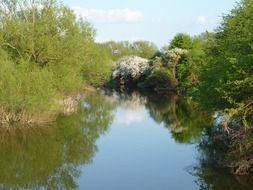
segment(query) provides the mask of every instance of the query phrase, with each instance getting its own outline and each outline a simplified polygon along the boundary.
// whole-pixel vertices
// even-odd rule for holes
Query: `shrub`
[[[116,79],[127,80],[129,79],[136,80],[138,79],[145,74],[145,73],[149,68],[149,60],[145,59],[135,56],[131,56],[129,57],[125,57],[119,60],[116,64],[115,68],[113,72],[113,78]]]
[[[0,122],[4,123],[15,122],[19,122],[26,123],[47,121],[52,115],[52,111],[56,109],[54,102],[52,97],[56,96],[56,91],[53,85],[53,75],[47,69],[43,69],[24,63],[17,65],[13,63],[8,60],[1,60],[0,63],[0,104]]]

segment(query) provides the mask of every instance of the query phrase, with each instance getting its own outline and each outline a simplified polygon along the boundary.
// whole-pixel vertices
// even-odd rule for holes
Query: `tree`
[[[81,20],[76,21],[76,17],[72,10],[60,4],[53,0],[43,0],[39,1],[29,0],[24,0],[20,1],[16,0],[5,0],[0,3],[1,23],[1,36],[3,36],[3,40],[1,46],[9,52],[16,61],[23,59],[33,62],[41,66],[65,62],[66,56],[68,54],[78,58],[77,60],[72,60],[71,63],[74,64],[81,59],[86,44],[93,40],[94,32],[90,24]],[[79,51],[75,51],[78,47]]]
[[[177,71],[176,72],[177,68],[177,65],[180,64],[181,61],[183,57],[184,56],[189,52],[186,49],[176,48],[172,49],[170,49],[165,52],[165,54],[168,58],[168,67],[169,67],[172,74],[172,77],[174,81],[177,81],[176,73]]]
[[[180,33],[178,34],[171,40],[169,48],[171,49],[176,48],[186,49],[188,50],[192,48],[192,40],[191,36],[187,35],[189,34]]]
[[[217,33],[208,40],[206,49],[207,59],[206,58],[207,64],[204,64],[201,70],[201,81],[199,91],[200,103],[205,106],[213,110],[220,110],[224,112],[224,118],[220,125],[223,127],[219,129],[219,135],[224,136],[218,143],[224,145],[227,149],[225,157],[225,165],[231,168],[232,172],[236,174],[246,174],[251,172],[253,160],[252,153],[253,143],[252,145],[253,123],[253,63],[253,47],[252,43],[253,35],[252,31],[253,27],[253,0],[243,0],[227,15],[223,19],[221,26],[217,29]]]
[[[109,62],[104,51],[101,56],[106,62],[102,68],[97,65],[103,64],[96,51],[100,51],[94,41],[95,31],[91,24],[80,18],[77,18],[74,12],[69,8],[54,0],[2,0],[0,3],[0,55],[0,121],[1,123],[16,122],[28,123],[35,122],[42,119],[48,121],[48,115],[57,115],[60,106],[57,103],[57,99],[82,89],[84,83],[97,84],[101,85],[110,71]],[[97,76],[103,74],[102,78]]]
[[[113,62],[111,56],[108,52],[106,48],[101,44],[95,44],[95,43],[90,45],[91,51],[89,57],[86,62],[82,67],[82,71],[83,77],[88,84],[94,86],[100,86],[104,85],[104,83],[110,80],[112,69]]]
[[[202,96],[201,97],[208,100],[209,105],[214,105],[215,107],[220,109],[229,108],[243,109],[242,112],[247,115],[251,113],[252,115],[252,108],[253,106],[251,102],[253,98],[253,66],[252,62],[253,58],[252,49],[252,42],[253,36],[252,32],[253,24],[253,0],[243,0],[236,8],[231,11],[231,13],[224,17],[221,26],[219,27],[214,39],[214,45],[207,49],[208,59],[207,58],[208,64],[204,65],[202,75],[202,83],[200,87]]]

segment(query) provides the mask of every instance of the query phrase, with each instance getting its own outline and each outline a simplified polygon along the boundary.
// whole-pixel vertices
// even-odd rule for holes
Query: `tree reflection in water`
[[[33,128],[21,127],[5,129],[2,128],[0,132],[0,189],[42,189],[77,189],[76,179],[80,176],[80,166],[89,163],[97,150],[95,143],[96,139],[107,130],[113,119],[113,105],[107,102],[103,96],[98,94],[91,94],[86,96],[83,108],[77,113],[67,116],[60,116],[55,124]]]
[[[199,186],[199,190],[225,190],[223,189],[230,190],[251,190],[253,186],[253,176],[235,176],[231,174],[227,168],[221,167],[223,162],[225,161],[224,157],[226,153],[226,147],[217,142],[216,137],[212,135],[219,129],[213,126],[212,128],[207,128],[202,136],[200,141],[197,146],[198,152],[197,164],[191,169],[190,173],[197,178],[196,182]]]
[[[185,98],[179,97],[175,95],[168,96],[163,96],[159,97],[155,96],[149,96],[146,106],[149,111],[150,115],[156,122],[160,123],[164,123],[165,127],[169,129],[175,141],[179,143],[183,143],[187,144],[195,142],[200,139],[203,130],[212,124],[212,119],[211,114],[205,111],[199,109],[195,103],[189,98]]]
[[[91,162],[97,150],[96,141],[99,137],[107,131],[113,120],[115,110],[118,106],[132,110],[145,107],[153,119],[159,124],[163,125],[170,130],[171,136],[176,142],[185,144],[194,143],[198,150],[197,157],[198,155],[197,163],[191,168],[189,172],[196,177],[196,182],[201,190],[247,190],[251,189],[253,185],[252,178],[248,177],[236,177],[229,175],[227,171],[218,167],[224,150],[213,142],[210,133],[212,122],[212,114],[198,109],[197,105],[190,99],[182,98],[173,95],[169,96],[159,96],[148,93],[149,94],[135,92],[130,94],[124,93],[106,92],[106,96],[99,93],[94,93],[86,95],[81,107],[80,111],[69,116],[60,116],[55,123],[48,126],[37,127],[33,128],[17,127],[11,127],[8,129],[0,128],[0,189],[52,189],[56,190],[73,189],[78,189],[77,180],[81,174],[81,166]]]
[[[253,186],[253,181],[252,177],[243,177],[230,175],[226,169],[219,167],[221,161],[225,152],[224,148],[219,146],[213,141],[213,137],[211,131],[214,130],[213,125],[214,121],[212,116],[213,114],[208,111],[200,109],[191,99],[187,98],[179,97],[175,95],[163,96],[156,96],[158,94],[133,92],[128,94],[118,94],[120,105],[129,108],[135,109],[142,106],[145,106],[151,116],[158,124],[162,124],[169,129],[173,139],[178,143],[189,144],[193,143],[197,150],[197,163],[191,167],[188,168],[188,172],[192,175],[196,177],[196,184],[198,184],[200,190],[250,190]]]
[[[139,92],[135,91],[133,92],[125,93],[115,92],[107,92],[106,94],[110,96],[110,100],[119,106],[127,108],[134,110],[143,107],[145,107],[149,113],[150,117],[157,123],[159,124],[163,123],[165,127],[169,129],[173,137],[176,142],[186,144],[196,142],[201,138],[202,133],[204,129],[212,125],[213,121],[212,114],[206,111],[199,109],[197,105],[189,98],[185,98],[172,94],[165,96],[155,94],[148,92]]]

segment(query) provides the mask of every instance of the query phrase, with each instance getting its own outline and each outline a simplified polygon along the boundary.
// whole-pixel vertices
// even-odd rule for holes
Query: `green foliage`
[[[252,41],[253,37],[252,31],[253,27],[253,0],[242,0],[229,14],[223,17],[223,21],[221,25],[217,30],[215,34],[206,35],[205,51],[206,57],[206,64],[202,65],[200,78],[201,82],[198,88],[198,95],[201,105],[210,109],[211,110],[220,110],[226,113],[226,119],[220,124],[223,126],[220,130],[218,135],[223,135],[222,140],[218,141],[218,144],[225,144],[227,150],[224,157],[225,161],[225,165],[230,167],[235,174],[246,174],[251,172],[249,168],[252,168],[252,154],[253,106],[253,51]],[[224,143],[225,140],[230,143]],[[211,134],[212,136],[218,134]]]
[[[191,46],[188,50],[188,52],[185,58],[182,62],[181,64],[178,64],[177,69],[177,78],[179,82],[179,87],[185,91],[187,90],[189,91],[190,90],[199,83],[199,81],[200,69],[205,62],[204,42],[199,35],[195,37],[191,37]]]
[[[213,107],[217,109],[236,108],[238,112],[243,112],[245,106],[248,105],[248,113],[246,114],[252,113],[252,106],[249,105],[253,98],[253,66],[252,62],[253,58],[252,49],[253,48],[252,43],[253,36],[252,32],[253,24],[253,0],[243,0],[238,6],[231,11],[231,13],[224,17],[222,25],[218,29],[214,37],[209,40],[209,46],[206,50],[208,57],[207,58],[208,64],[203,65],[201,77],[202,82],[200,86],[200,95],[202,102],[206,102],[207,106]],[[236,111],[232,109],[232,113]]]
[[[155,90],[155,91],[164,90],[164,89],[169,90],[169,89],[173,90],[173,88],[177,85],[177,81],[173,78],[172,73],[165,61],[161,58],[163,57],[156,57],[153,61],[152,66],[145,80],[140,86],[148,87]]]
[[[85,83],[96,85],[102,85],[109,77],[111,63],[109,55],[103,47],[94,43],[94,38],[95,32],[92,26],[88,22],[76,17],[73,11],[69,8],[54,0],[44,0],[38,1],[24,0],[20,1],[14,0],[5,0],[0,2],[0,103],[0,115],[14,115],[20,113],[30,115],[40,115],[44,112],[50,112],[51,108],[56,106],[57,99],[63,96],[80,90]]]
[[[170,49],[177,48],[186,49],[188,50],[192,48],[192,40],[191,36],[187,35],[189,34],[180,33],[176,35],[171,41],[169,47]]]
[[[92,85],[95,86],[100,86],[104,84],[106,82],[104,81],[109,81],[111,76],[112,70],[112,60],[110,54],[109,54],[104,46],[100,44],[95,44],[92,46],[92,50],[90,55],[89,60],[87,60],[86,64],[83,65],[82,69],[83,77],[87,83]]]
[[[206,41],[205,34],[198,36],[191,37],[188,34],[180,33],[174,37],[169,46],[169,48],[180,48],[188,50],[187,55],[186,55],[182,58],[180,64],[177,65],[176,70],[176,77],[179,83],[178,88],[182,91],[189,93],[193,92],[193,90],[199,82],[200,69],[205,62],[205,47]]]
[[[16,1],[5,1],[1,3],[1,36],[3,36],[3,40],[1,45],[12,57],[18,63],[22,58],[41,66],[56,64],[67,64],[65,63],[76,65],[78,61],[82,61],[83,56],[82,55],[88,43],[93,40],[94,31],[89,24],[81,20],[76,21],[76,17],[72,10],[59,4],[52,0],[49,1],[43,0],[39,2],[24,0],[20,2]],[[72,58],[71,63],[66,55],[71,55]],[[13,11],[8,15],[8,9]],[[8,7],[7,10],[3,7]],[[80,51],[76,51],[77,48]]]
[[[52,95],[54,95],[55,91],[53,87],[53,76],[48,70],[44,69],[42,70],[31,65],[24,64],[16,65],[10,62],[6,64],[0,61],[1,70],[0,71],[0,89],[2,89],[0,92],[0,103],[5,109],[12,110],[16,110],[29,109],[32,111],[36,111],[33,109],[40,109],[41,111],[47,109],[50,104]]]
[[[170,48],[166,49],[158,54],[152,59],[151,64],[150,72],[147,75],[146,79],[143,84],[147,87],[151,87],[152,89],[156,89],[156,91],[164,90],[172,91],[170,90],[175,91],[177,86],[180,84],[182,76],[180,76],[179,72],[181,68],[181,74],[183,69],[182,65],[180,68],[180,65],[185,64],[187,56],[188,50],[183,49],[179,48],[175,47],[177,48],[170,49]]]
[[[175,36],[168,47],[164,47],[162,51],[155,54],[155,55],[152,59],[153,65],[151,68],[150,74],[147,77],[146,81],[144,82],[145,86],[161,88],[169,90],[176,89],[180,92],[186,92],[191,94],[196,91],[196,87],[199,82],[200,69],[205,62],[205,50],[204,52],[206,42],[204,36],[204,35],[193,37],[186,34],[180,33]]]

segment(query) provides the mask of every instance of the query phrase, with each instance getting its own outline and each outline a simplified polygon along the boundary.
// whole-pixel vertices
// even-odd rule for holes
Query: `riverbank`
[[[31,126],[37,126],[42,125],[49,124],[55,121],[58,116],[62,114],[65,115],[70,115],[78,111],[78,110],[80,106],[81,100],[83,100],[86,95],[93,93],[98,93],[96,88],[90,85],[84,85],[83,89],[78,92],[65,95],[54,99],[50,101],[50,105],[46,110],[42,110],[37,113],[35,111],[34,113],[23,110],[17,111],[13,110],[5,111],[3,107],[0,107],[0,127],[3,126],[20,125],[33,127]]]
[[[212,128],[217,129],[210,133],[212,143],[217,145],[217,147],[213,147],[215,151],[215,149],[223,146],[223,158],[220,164],[230,169],[231,173],[238,175],[253,175],[253,140],[252,142],[253,136],[253,126],[243,127],[241,118],[236,117],[232,119],[228,122],[227,126],[224,126],[221,122],[221,125]]]
[[[11,110],[7,111],[0,107],[0,125],[5,126],[10,126],[20,124],[18,125],[31,126],[35,126],[42,125],[55,121],[55,120],[59,114],[69,115],[77,111],[79,106],[80,101],[83,95],[79,94],[75,94],[77,95],[69,95],[56,100],[51,101],[50,107],[46,110],[33,113],[25,110]]]

